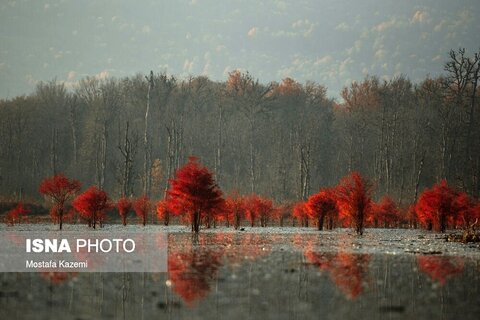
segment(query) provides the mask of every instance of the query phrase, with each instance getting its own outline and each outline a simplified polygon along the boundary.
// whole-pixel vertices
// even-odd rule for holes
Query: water
[[[402,230],[368,229],[362,238],[345,229],[319,232],[312,229],[290,228],[247,229],[243,232],[221,228],[202,233],[195,239],[185,227],[170,227],[168,273],[106,273],[52,274],[30,273],[5,273],[0,275],[0,319],[186,319],[436,319],[477,319],[480,312],[480,246],[444,242],[439,235],[418,230]],[[17,228],[46,229],[54,226],[18,226]],[[107,226],[106,229],[118,230],[122,226]],[[146,230],[166,227],[148,226]],[[76,230],[84,226],[67,226]],[[129,226],[136,229],[141,226]]]

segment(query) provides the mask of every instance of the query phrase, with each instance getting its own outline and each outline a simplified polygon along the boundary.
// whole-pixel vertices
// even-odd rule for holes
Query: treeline
[[[158,199],[163,197],[176,170],[185,163],[189,155],[195,155],[214,172],[216,181],[226,193],[235,190],[243,194],[255,193],[272,198],[277,202],[305,200],[322,187],[335,185],[340,178],[354,170],[376,182],[376,197],[388,193],[402,206],[415,202],[423,189],[443,179],[477,199],[480,193],[480,114],[478,104],[479,55],[469,56],[461,49],[451,51],[442,77],[428,78],[416,85],[403,75],[386,82],[372,76],[344,88],[341,93],[343,102],[339,103],[327,97],[325,87],[312,82],[301,84],[288,77],[279,83],[262,84],[247,72],[233,71],[225,82],[215,82],[205,77],[178,79],[163,73],[113,79],[84,78],[71,90],[55,80],[38,84],[33,94],[0,101],[0,194],[13,201],[41,199],[37,187],[44,177],[62,173],[108,192],[114,198],[144,194]]]

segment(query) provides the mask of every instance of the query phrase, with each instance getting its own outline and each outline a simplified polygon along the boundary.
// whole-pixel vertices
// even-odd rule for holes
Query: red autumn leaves
[[[39,187],[39,192],[48,197],[52,199],[53,205],[51,209],[54,216],[59,224],[59,228],[62,230],[63,218],[65,211],[65,206],[67,201],[74,197],[76,193],[80,191],[80,182],[76,180],[71,180],[66,177],[62,174],[60,174],[43,180]]]
[[[480,218],[480,207],[478,203],[476,204],[469,198],[467,194],[460,192],[449,186],[444,179],[440,183],[436,184],[430,189],[425,190],[420,197],[415,209],[419,222],[424,225],[427,229],[434,229],[437,231],[444,232],[448,225],[463,225],[464,228],[468,228],[472,222],[473,223]]]
[[[208,228],[213,221],[215,216],[219,214],[224,206],[224,201],[221,191],[216,184],[213,178],[213,174],[205,167],[199,164],[196,157],[190,157],[188,163],[177,171],[174,179],[170,180],[170,187],[167,197],[168,207],[175,215],[186,215],[194,232],[199,232],[201,220],[205,220]]]
[[[67,178],[62,174],[47,178],[40,184],[39,191],[46,196],[52,201],[52,206],[50,210],[50,215],[56,224],[58,222],[61,230],[63,222],[66,217],[72,218],[76,211],[82,219],[91,227],[95,228],[98,224],[102,225],[107,218],[107,212],[116,206],[119,214],[122,220],[123,225],[127,225],[127,217],[132,208],[139,217],[145,226],[151,205],[148,198],[144,196],[133,201],[125,197],[121,198],[116,205],[110,199],[105,191],[100,189],[95,186],[91,186],[85,191],[77,196],[80,190],[80,182]],[[77,197],[70,203],[75,212],[71,209],[67,211],[70,199]],[[12,213],[18,216],[17,211]],[[22,207],[16,209],[24,209]],[[22,211],[23,214],[27,212]]]
[[[372,201],[373,191],[373,183],[354,171],[342,179],[337,186],[330,188],[323,188],[303,202],[275,206],[272,200],[255,194],[244,196],[234,191],[224,199],[223,194],[215,182],[212,171],[199,163],[197,158],[190,157],[188,163],[177,171],[175,177],[170,180],[170,188],[165,199],[159,201],[156,206],[156,215],[167,226],[172,216],[181,216],[181,220],[190,224],[193,232],[198,232],[202,223],[208,228],[223,222],[228,228],[231,224],[236,229],[240,228],[242,221],[247,220],[251,227],[258,226],[265,227],[273,222],[282,225],[286,211],[290,211],[294,222],[303,227],[307,227],[312,220],[319,230],[332,229],[337,226],[351,227],[359,234],[363,233],[365,226],[376,227],[397,227],[402,224],[414,225],[417,221],[426,228],[443,232],[449,227],[473,228],[480,217],[480,204],[466,194],[449,186],[444,180],[421,193],[418,203],[407,209],[399,208],[387,194],[377,202]],[[145,226],[153,205],[148,196],[142,196],[136,199],[120,198],[116,204],[112,203],[105,191],[92,186],[81,194],[71,203],[73,210],[68,204],[80,190],[80,182],[68,178],[61,174],[46,179],[40,184],[39,191],[52,200],[51,216],[61,227],[64,219],[74,220],[76,213],[90,225],[95,228],[98,223],[102,224],[107,216],[107,211],[116,207],[124,225],[127,224],[128,213],[134,212]],[[11,221],[18,220],[24,213],[20,207],[10,212]]]

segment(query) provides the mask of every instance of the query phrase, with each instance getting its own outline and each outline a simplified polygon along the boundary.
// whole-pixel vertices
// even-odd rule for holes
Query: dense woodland
[[[193,154],[214,172],[217,183],[226,194],[234,190],[244,194],[255,193],[272,198],[277,202],[305,200],[320,188],[337,184],[341,177],[354,170],[375,182],[375,199],[389,193],[402,207],[416,201],[421,191],[444,178],[453,186],[478,199],[480,192],[480,119],[478,82],[480,67],[480,53],[469,56],[462,48],[447,55],[442,77],[426,79],[420,83],[413,83],[404,75],[385,82],[372,76],[343,88],[339,102],[327,97],[325,86],[312,82],[301,84],[290,78],[283,79],[280,83],[261,83],[249,72],[233,71],[225,82],[215,82],[205,77],[179,79],[164,73],[149,73],[118,79],[83,78],[72,90],[56,80],[39,83],[32,94],[0,101],[0,192],[4,200],[41,200],[38,185],[47,176],[63,173],[82,182],[84,186],[94,185],[110,194],[114,200],[124,196],[147,194],[152,199],[162,199],[168,187],[168,180]]]

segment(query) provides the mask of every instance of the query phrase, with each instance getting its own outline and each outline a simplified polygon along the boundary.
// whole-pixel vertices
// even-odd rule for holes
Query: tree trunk
[[[57,153],[58,133],[55,127],[54,129],[53,127],[52,132],[51,150],[50,157],[51,163],[51,167],[52,175],[56,175],[57,173],[57,165],[58,157]]]
[[[145,119],[144,142],[144,174],[143,189],[143,193],[148,196],[150,187],[149,182],[150,184],[150,156],[151,156],[150,152],[149,135],[148,128],[149,112],[150,106],[151,92],[153,88],[154,83],[153,76],[153,71],[150,71],[150,76],[146,78],[149,84],[147,94],[147,101],[145,115]]]
[[[62,230],[63,224],[63,204],[61,207],[59,206],[58,218],[59,222],[59,230]]]
[[[192,227],[194,232],[197,233],[199,233],[200,222],[200,218],[201,218],[200,212],[194,212],[193,215],[193,219],[192,223],[193,223]]]

